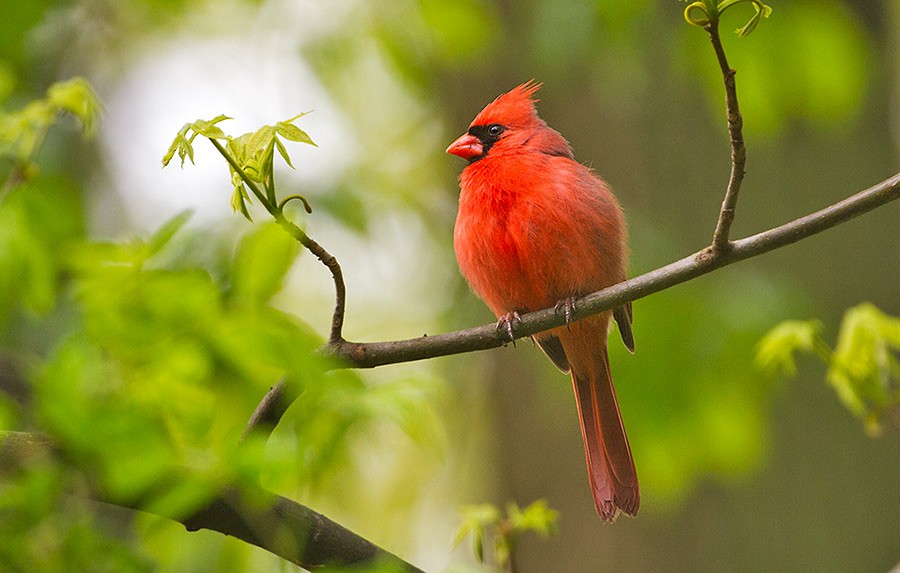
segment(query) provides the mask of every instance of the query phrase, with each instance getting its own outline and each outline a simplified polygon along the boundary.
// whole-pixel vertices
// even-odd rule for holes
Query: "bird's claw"
[[[497,330],[505,333],[508,337],[510,342],[515,346],[514,324],[520,323],[521,319],[519,313],[516,311],[511,311],[500,317],[497,322]]]
[[[567,330],[570,330],[570,324],[572,320],[572,316],[576,309],[575,296],[569,296],[557,302],[555,306],[555,312],[558,313],[563,312],[565,316],[565,321]]]

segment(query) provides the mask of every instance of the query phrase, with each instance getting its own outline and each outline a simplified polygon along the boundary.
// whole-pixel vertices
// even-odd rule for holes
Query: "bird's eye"
[[[502,134],[505,128],[499,124],[493,124],[488,127],[488,134],[492,137],[497,137]]]

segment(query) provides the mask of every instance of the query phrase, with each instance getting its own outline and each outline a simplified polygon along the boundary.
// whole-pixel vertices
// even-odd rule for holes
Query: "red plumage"
[[[533,96],[540,85],[530,81],[498,97],[478,114],[467,132],[453,143],[446,151],[469,160],[460,177],[461,195],[453,240],[460,269],[472,288],[502,321],[515,313],[532,312],[609,286],[626,279],[627,252],[625,224],[620,207],[604,181],[575,159],[567,141],[537,116]],[[610,373],[606,346],[610,318],[614,314],[626,345],[633,351],[630,304],[533,337],[556,365],[572,374],[595,505],[602,520],[613,521],[619,511],[635,516],[639,505],[639,487],[632,457],[620,414]]]

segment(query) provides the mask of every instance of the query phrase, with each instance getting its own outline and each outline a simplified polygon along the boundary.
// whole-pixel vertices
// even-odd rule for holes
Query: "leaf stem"
[[[240,177],[270,214],[274,217],[277,213],[276,206],[269,202],[266,195],[260,189],[257,185],[244,171],[231,154],[216,139],[208,138],[233,169]]]

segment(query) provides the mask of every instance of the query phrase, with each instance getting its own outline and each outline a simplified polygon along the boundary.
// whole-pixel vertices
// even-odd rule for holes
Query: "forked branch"
[[[725,251],[708,248],[665,266],[591,294],[576,301],[573,318],[579,320],[682,283],[730,264],[786,246],[850,220],[900,198],[900,172],[888,179],[824,209],[782,225],[731,243],[731,247]],[[506,332],[498,332],[495,322],[482,326],[448,333],[390,342],[357,343],[346,341],[325,344],[321,351],[344,359],[349,367],[367,368],[499,347],[510,341]],[[523,315],[515,328],[516,338],[525,337],[565,324],[566,317],[553,307]]]

